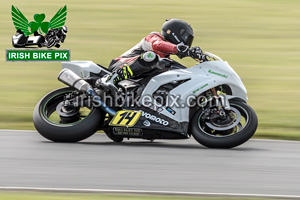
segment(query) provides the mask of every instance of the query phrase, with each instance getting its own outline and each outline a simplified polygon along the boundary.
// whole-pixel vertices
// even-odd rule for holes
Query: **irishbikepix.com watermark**
[[[163,110],[163,107],[176,108],[182,108],[203,107],[215,105],[225,107],[229,106],[229,102],[224,95],[220,95],[216,97],[212,97],[200,96],[191,95],[184,99],[182,99],[181,95],[170,95],[166,97],[161,96],[157,96],[154,98],[150,95],[144,95],[143,97],[131,95],[114,95],[116,96],[106,95],[105,96],[105,92],[101,97],[101,99],[105,104],[109,106],[133,108],[138,108],[142,106],[150,108],[159,112]],[[101,105],[90,96],[82,95],[84,96],[77,96],[73,99],[67,100],[65,102],[65,106],[72,105],[76,107],[100,107]]]

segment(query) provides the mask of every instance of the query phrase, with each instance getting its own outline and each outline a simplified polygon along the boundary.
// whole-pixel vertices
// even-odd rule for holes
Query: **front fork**
[[[219,95],[216,89],[215,88],[211,88],[210,90],[212,94],[212,100],[210,101],[214,101],[212,103],[214,104],[216,109],[217,109],[217,113],[220,117],[224,119],[226,118],[226,114],[225,110],[230,110],[231,108],[228,100],[225,95],[221,94]]]
[[[215,98],[216,105],[217,107],[221,107],[225,109],[225,110],[229,110],[231,109],[229,101],[226,96],[226,95],[221,94],[219,95],[215,88],[211,88],[211,90],[210,90],[212,94],[213,98],[214,100]]]

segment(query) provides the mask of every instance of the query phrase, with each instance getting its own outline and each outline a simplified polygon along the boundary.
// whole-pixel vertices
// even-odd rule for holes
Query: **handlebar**
[[[222,59],[216,55],[209,52],[204,52],[203,51],[202,58],[203,56],[202,61],[222,61]]]

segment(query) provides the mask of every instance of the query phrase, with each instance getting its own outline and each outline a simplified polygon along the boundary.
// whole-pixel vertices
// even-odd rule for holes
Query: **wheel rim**
[[[50,123],[61,126],[68,126],[76,124],[83,120],[90,115],[91,112],[93,108],[82,107],[75,109],[71,110],[67,110],[62,104],[66,95],[71,93],[75,91],[69,90],[71,91],[67,91],[59,93],[54,95],[50,98],[47,101],[41,109],[42,116]]]
[[[212,123],[204,120],[203,117],[204,112],[203,112],[199,115],[198,122],[198,126],[201,130],[204,133],[210,136],[217,137],[226,137],[234,135],[239,133],[248,125],[249,121],[249,115],[247,111],[241,106],[237,104],[231,103],[231,108],[230,112],[234,113],[230,117],[234,117],[231,124],[225,124],[228,125],[227,127],[223,126],[215,126],[217,125]]]

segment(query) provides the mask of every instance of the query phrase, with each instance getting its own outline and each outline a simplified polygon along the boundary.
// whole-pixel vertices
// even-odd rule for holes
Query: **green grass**
[[[0,199],[11,200],[148,200],[146,199],[153,200],[263,200],[263,198],[253,198],[233,197],[229,198],[217,197],[196,197],[176,196],[160,196],[138,195],[122,195],[114,194],[116,195],[110,194],[87,194],[73,193],[69,194],[63,193],[27,193],[23,192],[21,193],[5,192],[1,192],[0,195]],[[267,198],[268,200],[272,200],[273,199]],[[275,198],[279,200],[281,199]]]
[[[152,31],[159,31],[164,20],[168,18],[180,18],[186,20],[193,26],[195,33],[194,45],[198,45],[203,49],[213,53],[228,61],[231,65],[242,78],[248,90],[249,103],[257,112],[259,120],[259,127],[255,137],[264,138],[275,138],[300,140],[300,107],[299,103],[300,95],[300,66],[300,36],[300,1],[294,0],[229,0],[225,1],[217,0],[205,1],[199,0],[181,1],[177,0],[161,1],[156,0],[148,1],[123,1],[119,0],[101,1],[86,0],[86,1],[73,0],[67,3],[68,11],[66,24],[69,29],[65,44],[61,48],[71,49],[71,60],[91,60],[106,66],[110,63],[111,59],[118,56],[138,42],[146,35]],[[1,2],[0,11],[0,44],[2,52],[0,59],[0,128],[11,129],[34,129],[32,123],[32,113],[35,105],[40,98],[48,92],[63,85],[57,81],[56,77],[61,68],[59,63],[6,63],[4,53],[6,48],[11,48],[11,37],[15,32],[10,13],[12,4],[20,9],[30,22],[36,13],[45,13],[47,22],[63,4],[58,0],[38,2],[31,0],[25,1],[17,0]],[[181,63],[191,67],[195,62],[185,57]]]

